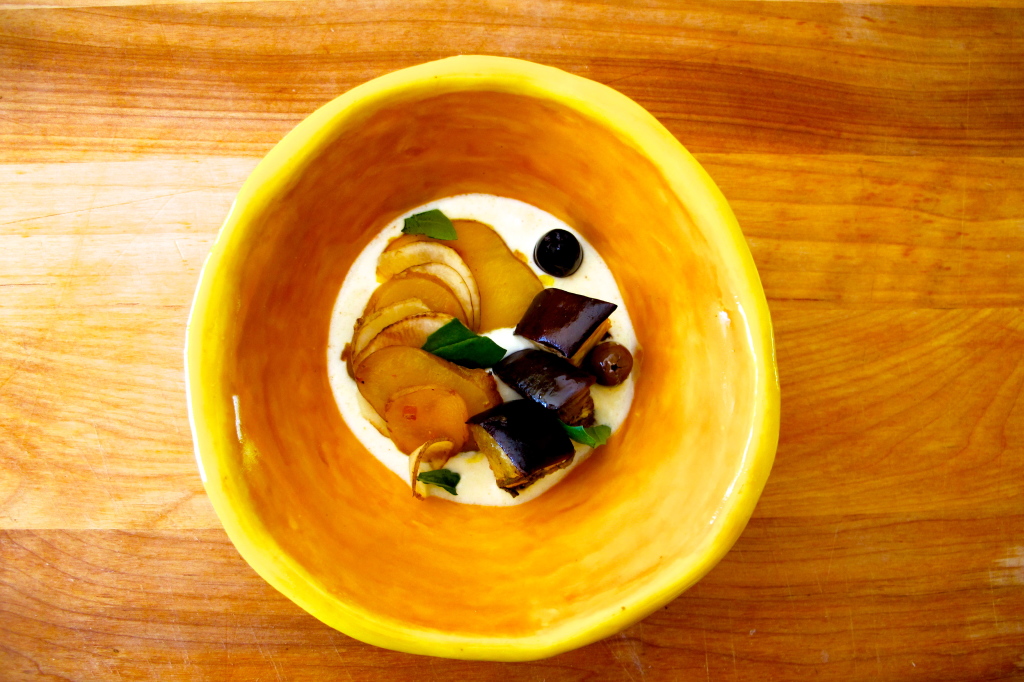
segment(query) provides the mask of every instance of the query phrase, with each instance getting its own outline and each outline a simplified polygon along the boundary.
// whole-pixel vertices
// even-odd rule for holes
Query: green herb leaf
[[[424,483],[435,485],[442,488],[453,495],[457,495],[456,488],[461,478],[459,473],[446,469],[436,469],[438,470],[426,471],[418,474],[417,480]]]
[[[598,425],[593,427],[571,426],[564,423],[560,422],[563,429],[573,441],[595,448],[606,443],[611,435],[611,428],[606,425]]]
[[[469,368],[485,368],[493,366],[504,357],[506,350],[487,337],[476,335],[462,324],[459,320],[454,319],[428,337],[422,349],[456,364]]]
[[[452,221],[439,210],[433,209],[410,216],[405,219],[402,232],[408,234],[423,234],[429,237],[444,240],[458,240],[457,234]]]
[[[429,336],[421,349],[433,353],[436,349],[479,337],[464,325],[458,319],[454,319],[440,328]]]
[[[487,337],[478,337],[438,348],[431,352],[437,356],[465,367],[473,369],[490,367],[502,360],[505,354],[506,350]]]

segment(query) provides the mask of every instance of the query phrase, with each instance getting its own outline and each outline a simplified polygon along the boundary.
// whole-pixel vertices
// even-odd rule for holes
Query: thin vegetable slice
[[[418,479],[421,472],[432,471],[442,468],[447,461],[455,454],[454,443],[443,439],[436,439],[424,443],[409,455],[410,482],[413,496],[422,500],[431,494],[428,484]]]
[[[369,342],[360,353],[353,358],[353,366],[358,367],[361,362],[378,350],[391,346],[409,346],[417,348],[421,347],[432,334],[454,320],[451,316],[440,313],[429,312],[414,315],[404,318],[386,327]]]
[[[469,416],[465,402],[455,390],[438,385],[407,387],[393,394],[386,404],[384,416],[390,436],[400,451],[410,453],[424,442],[443,438],[452,442],[457,453],[468,440],[468,429],[465,423]]]
[[[468,313],[471,317],[470,327],[475,329],[479,326],[480,304],[479,291],[474,276],[464,261],[455,250],[445,245],[432,241],[412,241],[396,249],[384,251],[379,258],[377,268],[377,278],[385,281],[411,267],[431,263],[437,263],[449,266],[459,274],[469,289]]]
[[[455,294],[440,279],[424,273],[413,273],[403,272],[385,282],[373,292],[365,309],[369,312],[382,310],[386,307],[406,299],[413,298],[419,299],[432,311],[449,314],[468,324],[470,317]]]
[[[470,415],[478,414],[502,402],[495,379],[487,371],[466,369],[419,349],[406,346],[391,346],[377,351],[364,360],[355,370],[355,378],[359,391],[378,413],[383,416],[388,399],[400,390],[414,386],[431,385],[440,385],[455,391],[465,400]]]

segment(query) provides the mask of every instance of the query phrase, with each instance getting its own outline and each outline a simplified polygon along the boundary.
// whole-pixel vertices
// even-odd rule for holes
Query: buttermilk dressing
[[[437,200],[412,209],[387,225],[364,249],[355,260],[343,283],[332,312],[327,353],[329,381],[340,412],[351,431],[374,457],[409,485],[409,458],[375,428],[365,416],[372,409],[359,393],[356,382],[349,376],[342,355],[345,345],[351,341],[354,326],[377,286],[376,269],[379,257],[390,241],[399,236],[406,216],[438,208],[451,220],[474,220],[491,226],[505,241],[510,250],[531,256],[536,244],[544,234],[553,229],[566,229],[579,239],[584,254],[581,268],[568,277],[552,279],[536,266],[531,257],[524,258],[546,285],[616,304],[618,308],[610,315],[612,339],[636,355],[637,343],[631,320],[612,273],[596,250],[576,231],[547,212],[517,200],[484,194],[466,194]],[[525,503],[542,494],[561,480],[590,454],[592,448],[575,443],[576,455],[568,467],[545,476],[515,497],[498,488],[486,458],[480,452],[464,452],[450,459],[444,467],[462,475],[455,496],[436,486],[429,486],[432,495],[461,503],[494,506],[509,506]],[[633,399],[634,379],[632,374],[621,384],[614,387],[592,386],[591,391],[595,406],[596,423],[609,426],[614,433],[625,419]],[[514,335],[511,327],[484,333],[509,353],[534,346],[530,341]],[[506,401],[522,398],[495,376],[501,396]]]

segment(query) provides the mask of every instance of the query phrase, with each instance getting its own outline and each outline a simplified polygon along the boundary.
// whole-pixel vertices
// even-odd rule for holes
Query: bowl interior
[[[747,516],[722,535],[723,512],[745,478],[758,398],[758,362],[737,290],[742,275],[730,267],[661,171],[627,139],[592,117],[553,99],[481,85],[444,91],[428,87],[405,89],[351,109],[289,174],[289,181],[239,223],[208,275],[217,280],[196,323],[205,345],[193,394],[202,459],[230,508],[236,534],[249,535],[246,558],[280,589],[332,625],[382,644],[413,650],[436,634],[453,643],[446,655],[484,655],[472,643],[515,649],[516,641],[533,642],[534,652],[607,634],[607,624],[641,617],[698,579],[737,536]],[[520,507],[492,508],[413,499],[408,488],[362,447],[340,417],[327,379],[326,350],[331,309],[351,262],[376,232],[398,214],[430,200],[473,191],[516,198],[552,213],[578,229],[605,257],[622,290],[642,348],[635,401],[630,416],[609,444],[548,493]]]

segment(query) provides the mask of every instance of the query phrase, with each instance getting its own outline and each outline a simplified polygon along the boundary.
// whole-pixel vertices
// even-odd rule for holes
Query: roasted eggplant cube
[[[467,422],[479,448],[487,457],[498,486],[515,496],[523,489],[542,477],[571,463],[575,452],[573,444],[553,413],[528,400],[518,400],[502,404],[474,416]]]
[[[578,365],[587,352],[604,336],[610,325],[608,318],[618,305],[555,288],[548,288],[538,293],[515,329],[515,333],[549,348]]]
[[[587,427],[596,425],[595,408],[595,404],[590,391],[581,394],[575,399],[558,410],[557,413],[559,420],[570,426],[582,426]]]
[[[596,380],[594,376],[574,366],[566,359],[549,352],[537,349],[514,352],[493,367],[494,374],[520,395],[547,409],[555,411],[561,421],[574,426],[589,426],[594,424],[594,404],[589,390]]]

